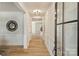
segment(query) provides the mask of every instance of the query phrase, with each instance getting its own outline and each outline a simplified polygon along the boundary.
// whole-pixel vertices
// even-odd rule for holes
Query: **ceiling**
[[[21,10],[12,2],[0,2],[0,12],[10,12],[17,11],[21,11],[22,12],[22,10]]]
[[[49,7],[51,3],[52,2],[23,2],[23,3],[25,7],[29,13],[31,17],[32,17],[36,16],[33,12],[33,10],[37,9],[41,10],[41,12],[38,16],[44,16]]]

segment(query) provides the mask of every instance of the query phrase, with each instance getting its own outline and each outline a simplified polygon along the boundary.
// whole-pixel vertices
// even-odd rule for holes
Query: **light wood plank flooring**
[[[26,49],[22,49],[24,48],[16,46],[12,47],[14,46],[9,46],[6,48],[4,48],[4,52],[1,54],[8,56],[49,56],[49,53],[45,45],[44,44],[43,40],[39,37],[32,37],[31,41],[30,42],[29,47]]]

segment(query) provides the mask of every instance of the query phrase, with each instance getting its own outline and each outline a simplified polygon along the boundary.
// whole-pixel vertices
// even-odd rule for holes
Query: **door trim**
[[[55,52],[55,56],[57,56],[57,1],[55,4],[55,13],[56,11],[55,18],[55,47],[54,48]]]
[[[79,1],[77,4],[77,13],[78,11],[77,16],[78,21],[77,26],[77,32],[78,30],[77,37],[77,56],[79,56]]]

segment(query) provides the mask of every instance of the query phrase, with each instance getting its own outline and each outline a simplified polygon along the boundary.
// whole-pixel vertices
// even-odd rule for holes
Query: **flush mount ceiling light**
[[[38,15],[42,12],[40,11],[42,10],[37,9],[33,10],[33,13],[37,15]]]

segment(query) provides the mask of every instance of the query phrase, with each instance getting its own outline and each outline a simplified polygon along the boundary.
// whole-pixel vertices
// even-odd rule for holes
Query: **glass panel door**
[[[58,25],[57,28],[57,54],[58,56],[62,56],[62,25]]]
[[[64,4],[64,24],[65,22],[64,27],[64,54],[68,56],[72,56],[75,55],[73,56],[77,55],[77,4],[78,3],[74,2],[67,3],[69,2],[65,3]]]
[[[62,2],[58,2],[57,5],[57,24],[59,24],[61,25],[57,25],[57,54],[58,56],[62,56],[62,24],[59,23],[62,23],[62,16],[63,8],[62,10],[63,3]]]
[[[63,55],[72,56],[74,55],[75,57],[77,54],[77,28],[78,24],[77,26],[78,21],[76,20],[78,20],[77,17],[77,2],[63,2],[65,3],[61,2],[58,2],[57,5],[57,20],[56,18],[57,22],[56,29],[57,29],[56,32],[57,34],[56,35],[57,39],[56,37],[57,41],[56,39],[57,43],[56,41],[57,48],[54,49],[57,49],[57,55],[59,56]]]
[[[69,56],[73,56],[77,55],[77,22],[72,23],[66,24],[64,26],[64,41],[65,47],[64,45],[65,51],[65,55]]]

